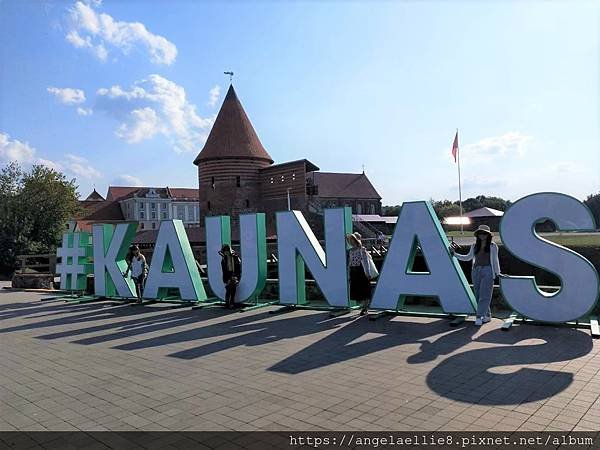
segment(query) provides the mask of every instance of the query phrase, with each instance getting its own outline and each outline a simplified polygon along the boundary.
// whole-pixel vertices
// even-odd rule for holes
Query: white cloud
[[[86,100],[84,91],[80,89],[70,88],[66,88],[48,87],[47,91],[55,96],[61,103],[69,105],[74,105],[83,103]]]
[[[132,144],[138,143],[154,137],[159,134],[168,137],[176,152],[196,152],[205,140],[209,129],[214,121],[214,117],[208,118],[201,118],[196,111],[196,106],[187,100],[185,89],[181,86],[154,73],[146,79],[135,82],[128,91],[119,85],[98,89],[95,110],[103,110],[121,122],[116,131],[117,136]]]
[[[64,172],[64,168],[60,163],[53,161],[41,158],[37,158],[35,162],[35,164],[42,165],[60,172]]]
[[[66,159],[63,163],[66,170],[80,178],[92,179],[96,179],[101,177],[100,172],[90,165],[86,158],[71,154],[65,154]]]
[[[124,54],[130,53],[134,48],[141,46],[149,53],[150,59],[153,63],[170,65],[175,61],[177,54],[177,49],[175,45],[162,36],[154,34],[147,30],[144,24],[137,22],[129,22],[119,21],[107,14],[97,12],[94,8],[100,7],[100,2],[85,3],[81,1],[77,1],[74,6],[69,9],[71,25],[66,37],[67,41],[77,48],[90,48],[102,62],[107,59],[108,53],[107,47],[118,49]]]
[[[98,58],[99,59],[104,62],[107,58],[108,56],[108,52],[104,46],[104,45],[101,44],[94,47],[94,52]]]
[[[143,140],[150,139],[160,131],[164,132],[165,131],[161,125],[156,111],[149,107],[145,107],[145,108],[133,110],[130,114],[130,121],[121,125],[116,132],[117,136],[125,140],[131,144],[142,142]]]
[[[461,158],[461,161],[478,162],[488,161],[500,157],[512,156],[521,157],[525,154],[527,145],[534,139],[530,136],[525,135],[519,132],[508,132],[503,135],[495,137],[491,137],[485,138],[473,144],[468,144],[459,149]]]
[[[91,48],[93,47],[90,36],[86,36],[84,39],[76,30],[71,30],[66,37],[67,41],[71,43],[74,47],[79,48]]]
[[[126,186],[143,186],[143,181],[139,178],[135,176],[126,174],[121,174],[114,179],[114,183],[115,185]]]
[[[219,85],[215,85],[214,87],[210,89],[209,94],[209,100],[207,104],[211,107],[215,106],[219,98],[220,94],[220,87]]]
[[[15,161],[24,166],[37,165],[43,165],[61,172],[80,178],[84,178],[93,179],[102,177],[100,172],[93,167],[89,163],[85,158],[75,155],[69,154],[65,155],[66,160],[58,162],[39,157],[36,149],[25,142],[10,138],[8,134],[0,132],[0,161],[7,163]]]
[[[27,143],[16,140],[11,140],[9,135],[4,133],[0,132],[0,159],[5,162],[13,162],[15,161],[21,164],[33,163],[36,159],[35,155],[37,151]]]
[[[93,112],[91,108],[86,108],[78,107],[77,110],[77,114],[83,116],[88,116],[92,114],[93,114]]]

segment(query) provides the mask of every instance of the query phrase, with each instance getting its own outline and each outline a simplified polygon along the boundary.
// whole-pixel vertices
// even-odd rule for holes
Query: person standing
[[[369,306],[371,295],[371,283],[366,268],[369,263],[368,259],[371,258],[366,249],[362,244],[360,234],[356,232],[345,236],[350,248],[348,251],[348,259],[350,290],[350,298],[362,304],[360,315],[366,314]]]
[[[498,245],[492,241],[492,234],[488,225],[480,225],[474,233],[477,241],[470,247],[468,255],[457,254],[453,247],[449,248],[450,253],[458,259],[462,261],[472,261],[472,279],[473,289],[477,303],[477,308],[475,325],[479,326],[491,320],[491,310],[490,306],[492,298],[494,281],[497,277],[504,277],[501,273],[498,255]]]
[[[142,302],[143,290],[148,271],[148,267],[145,256],[141,253],[139,247],[134,244],[130,246],[130,251],[126,258],[127,264],[127,268],[123,276],[126,278],[131,270],[131,275],[136,287],[137,300],[138,304]]]
[[[219,253],[222,258],[221,263],[223,278],[223,282],[225,285],[226,296],[225,294],[225,307],[228,309],[233,309],[235,305],[235,297],[237,288],[241,275],[241,260],[237,253],[233,251],[229,244],[223,245]]]
[[[384,250],[386,242],[386,238],[384,234],[380,231],[379,231],[377,235],[376,241],[378,246],[379,250]]]

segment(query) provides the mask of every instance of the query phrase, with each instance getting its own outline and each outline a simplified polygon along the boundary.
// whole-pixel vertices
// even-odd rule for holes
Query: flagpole
[[[458,182],[459,196],[460,218],[460,225],[461,235],[464,234],[463,215],[462,196],[461,185],[461,181],[460,158],[460,148],[461,147],[457,146],[457,154],[458,176]],[[457,142],[458,140],[458,127],[456,130]]]

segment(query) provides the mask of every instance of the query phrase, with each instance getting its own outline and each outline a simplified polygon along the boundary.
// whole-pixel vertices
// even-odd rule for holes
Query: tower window
[[[248,199],[246,199],[246,208],[249,208],[250,207],[250,203]]]
[[[207,208],[210,212],[211,208],[211,203],[209,200],[207,203]]]
[[[273,184],[274,182],[274,177],[271,177],[270,180],[270,184]]]
[[[284,182],[285,180],[285,176],[283,175],[281,175],[281,182]]]
[[[241,185],[241,180],[240,176],[236,176],[236,187],[240,187]]]
[[[211,177],[211,188],[214,189],[215,189],[215,177]]]

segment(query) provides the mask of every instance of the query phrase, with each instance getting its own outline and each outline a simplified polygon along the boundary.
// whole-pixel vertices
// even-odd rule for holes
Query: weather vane
[[[234,74],[232,71],[225,71],[224,73],[225,75],[229,75],[229,79],[230,83],[232,82],[232,78]]]

